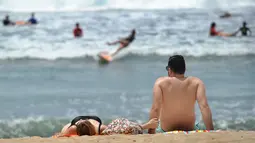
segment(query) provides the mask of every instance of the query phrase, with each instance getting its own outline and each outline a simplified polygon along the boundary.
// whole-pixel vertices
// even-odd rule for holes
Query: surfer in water
[[[247,24],[244,20],[243,25],[239,30],[238,32],[240,32],[241,30],[242,36],[248,36],[248,31],[250,36],[252,35],[252,34],[251,30],[246,26]]]
[[[229,12],[225,12],[224,14],[219,17],[221,18],[228,18],[232,16]]]
[[[124,48],[127,48],[125,47],[129,46],[130,42],[131,44],[135,38],[136,32],[136,31],[134,28],[131,32],[131,33],[128,37],[122,38],[120,38],[120,40],[110,43],[109,42],[106,44],[110,45],[114,45],[119,43],[120,45],[118,49],[112,54],[111,55],[111,56],[115,56],[118,52]]]
[[[35,14],[33,13],[31,13],[31,17],[30,18],[27,22],[28,24],[32,24],[33,25],[38,24],[38,22],[36,18],[35,19]]]
[[[74,37],[82,37],[83,35],[83,31],[80,27],[80,24],[78,23],[75,24],[75,30],[74,28],[73,33]]]
[[[14,25],[16,24],[9,19],[9,15],[6,15],[4,20],[3,21],[3,25],[5,26]]]
[[[214,22],[211,23],[210,32],[210,36],[222,36],[226,37],[237,36],[235,35],[239,32],[238,31],[231,34],[222,32],[220,31],[216,31],[216,23]]]

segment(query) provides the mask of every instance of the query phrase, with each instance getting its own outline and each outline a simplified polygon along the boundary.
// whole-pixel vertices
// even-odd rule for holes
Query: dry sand
[[[81,137],[61,138],[51,138],[29,137],[24,138],[8,139],[0,139],[0,143],[43,143],[41,142],[50,143],[185,143],[239,143],[255,143],[255,131],[250,131],[230,132],[222,131],[222,132],[200,133],[185,134],[181,133],[175,134],[160,134],[150,135],[146,134],[142,135],[123,135],[101,136],[91,136],[93,137],[85,136]]]

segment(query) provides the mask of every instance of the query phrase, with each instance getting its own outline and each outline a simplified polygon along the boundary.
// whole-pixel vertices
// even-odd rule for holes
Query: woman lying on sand
[[[54,136],[57,137],[63,137],[78,136],[87,135],[91,136],[95,135],[99,135],[120,134],[142,134],[144,129],[145,130],[150,128],[154,129],[157,128],[158,124],[158,119],[155,118],[150,120],[150,121],[142,125],[132,122],[127,119],[123,118],[119,118],[112,121],[111,123],[107,125],[103,125],[101,120],[99,117],[95,116],[79,116],[75,118],[69,124],[65,125],[61,131],[62,132],[57,135]]]

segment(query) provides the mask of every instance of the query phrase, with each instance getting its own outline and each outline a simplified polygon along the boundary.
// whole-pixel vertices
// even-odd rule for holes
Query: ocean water
[[[166,0],[152,0],[148,1],[138,0],[89,0],[85,2],[81,0],[24,0],[19,2],[12,0],[0,0],[0,17],[8,13],[12,20],[27,20],[31,11],[35,11],[40,24],[35,26],[20,26],[6,27],[0,26],[0,98],[0,138],[6,138],[32,136],[48,137],[61,130],[59,129],[77,115],[97,115],[103,119],[104,123],[109,123],[113,118],[124,117],[142,123],[147,121],[152,100],[152,88],[155,81],[158,77],[167,75],[165,68],[169,56],[175,54],[181,54],[185,56],[187,67],[187,76],[197,76],[203,80],[207,88],[207,97],[212,111],[215,128],[225,130],[255,130],[255,66],[255,37],[233,37],[229,38],[209,37],[208,30],[211,22],[215,21],[218,25],[218,29],[228,32],[233,32],[237,30],[245,19],[251,29],[255,34],[255,2],[251,0],[241,0],[234,3],[230,0],[217,1],[203,0],[174,0],[170,2]],[[107,46],[105,43],[127,35],[134,27],[137,31],[136,40],[126,49],[120,52],[110,64],[102,66],[98,64],[97,53],[101,51],[113,52],[118,46]],[[72,32],[75,22],[79,22],[84,31],[84,37],[77,39],[73,39]],[[227,19],[219,19],[219,15],[225,11],[230,11],[234,17]],[[201,113],[196,105],[197,122],[201,122]]]

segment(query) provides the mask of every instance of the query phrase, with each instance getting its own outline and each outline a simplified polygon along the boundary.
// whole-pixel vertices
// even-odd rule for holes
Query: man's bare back
[[[175,73],[169,69],[169,77],[161,77],[156,80],[153,91],[153,103],[150,114],[150,118],[160,118],[160,127],[162,131],[183,130],[187,131],[194,130],[195,122],[196,119],[195,114],[195,104],[197,100],[203,117],[203,119],[207,129],[209,130],[213,129],[211,111],[207,102],[205,91],[205,87],[203,83],[199,78],[193,77],[184,77],[184,73],[182,74]],[[156,130],[150,130],[149,133],[154,133]],[[185,62],[184,64],[184,72],[185,70]],[[174,62],[173,60],[170,62]]]

